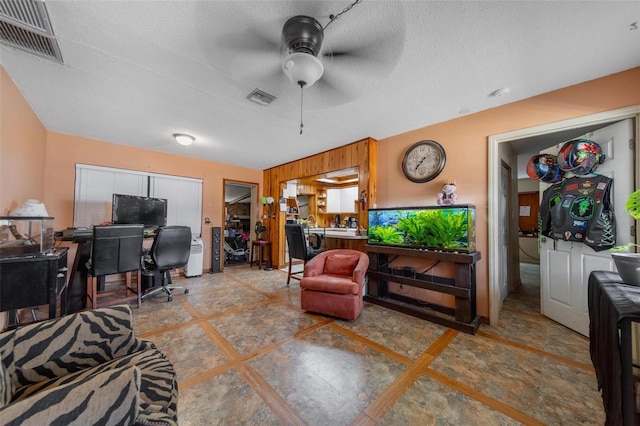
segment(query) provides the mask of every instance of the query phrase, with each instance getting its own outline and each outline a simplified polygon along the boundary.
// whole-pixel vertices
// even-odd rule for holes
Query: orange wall
[[[44,184],[46,141],[46,130],[18,90],[4,68],[0,67],[0,215],[5,215],[28,198],[42,199],[44,195]]]
[[[477,210],[477,247],[484,257],[477,265],[477,292],[478,314],[488,317],[489,309],[488,261],[488,227],[487,223],[488,205],[488,139],[491,135],[640,104],[640,67],[627,71],[499,107],[422,128],[378,141],[377,207],[433,205],[445,179],[456,179],[458,202],[474,204]],[[442,174],[432,182],[417,184],[407,180],[402,173],[401,162],[407,147],[422,139],[432,139],[438,141],[446,150],[447,162]]]
[[[73,216],[75,173],[75,164],[79,163],[111,167],[203,179],[203,194],[202,229],[205,246],[204,261],[204,269],[210,268],[211,226],[223,227],[224,203],[223,197],[224,179],[257,183],[262,189],[262,170],[233,166],[226,164],[169,154],[78,137],[49,131],[47,138],[47,150],[45,174],[45,193],[44,200],[50,215],[55,216],[55,229],[62,229],[73,225]],[[213,222],[207,225],[203,222],[207,216]]]
[[[620,108],[640,104],[640,67],[631,70],[503,106],[423,128],[378,141],[377,207],[388,207],[433,204],[445,178],[457,179],[458,201],[475,204],[477,209],[477,246],[483,257],[477,268],[478,314],[488,317],[488,278],[487,257],[488,240],[487,211],[488,139],[490,135]],[[58,230],[72,225],[75,162],[200,178],[204,179],[203,192],[203,218],[210,217],[213,223],[202,227],[207,248],[205,254],[205,268],[210,267],[210,226],[222,226],[223,205],[223,178],[259,184],[262,192],[262,171],[128,147],[51,132],[47,133],[3,69],[0,66],[0,195],[0,207],[4,213],[26,198],[43,197],[50,214],[56,218],[55,225]],[[415,184],[403,178],[400,165],[404,152],[412,143],[424,139],[435,139],[447,150],[447,164],[439,179],[425,184]]]

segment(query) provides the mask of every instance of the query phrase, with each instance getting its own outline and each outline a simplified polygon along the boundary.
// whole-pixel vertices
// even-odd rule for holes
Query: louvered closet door
[[[112,220],[112,197],[114,193],[139,196],[147,196],[147,174],[133,171],[78,164],[76,168],[75,200],[74,205],[74,227],[88,227]]]
[[[151,185],[150,197],[163,198],[167,199],[167,225],[182,225],[191,227],[193,237],[201,237],[202,199],[202,180],[189,178],[161,176],[157,175],[151,175]]]

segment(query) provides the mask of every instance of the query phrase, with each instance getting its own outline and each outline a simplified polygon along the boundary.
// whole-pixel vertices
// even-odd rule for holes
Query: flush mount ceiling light
[[[192,144],[195,140],[196,139],[192,136],[185,134],[179,134],[177,133],[173,135],[177,143],[184,146],[188,146]]]

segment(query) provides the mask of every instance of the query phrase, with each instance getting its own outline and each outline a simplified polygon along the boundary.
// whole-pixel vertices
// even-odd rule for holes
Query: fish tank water
[[[461,204],[457,205],[390,208],[368,209],[368,244],[391,246],[407,248],[437,250],[456,252],[468,252],[475,251],[476,245],[475,219],[476,215],[475,206],[468,204]]]

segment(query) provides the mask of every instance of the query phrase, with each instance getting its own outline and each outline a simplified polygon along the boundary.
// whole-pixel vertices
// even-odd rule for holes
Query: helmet
[[[563,177],[563,172],[559,167],[555,156],[548,154],[541,154],[532,156],[527,165],[526,170],[529,177],[536,180],[540,180],[547,183],[555,183],[561,181]]]
[[[605,156],[602,152],[600,145],[590,140],[582,138],[566,142],[559,151],[557,159],[558,164],[563,171],[570,171],[577,175],[583,175],[591,173],[605,160]]]

